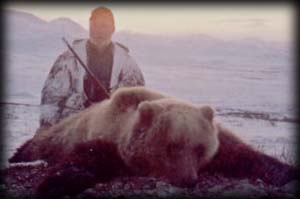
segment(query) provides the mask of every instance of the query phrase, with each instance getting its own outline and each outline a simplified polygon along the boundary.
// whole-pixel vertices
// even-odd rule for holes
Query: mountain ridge
[[[125,30],[115,31],[112,39],[121,43],[128,47],[135,56],[139,56],[151,61],[153,60],[151,57],[159,59],[165,63],[170,59],[178,59],[173,54],[185,54],[185,60],[204,59],[208,56],[219,56],[221,60],[225,56],[241,57],[244,56],[251,56],[251,60],[256,53],[258,56],[265,55],[273,60],[278,56],[278,52],[285,54],[290,54],[286,45],[264,41],[256,38],[237,39],[232,41],[223,40],[203,33],[183,34],[174,34],[170,35],[146,33],[137,32]],[[61,17],[48,21],[42,19],[35,15],[21,11],[7,9],[6,14],[8,39],[8,43],[13,53],[20,53],[39,56],[47,54],[56,54],[66,49],[64,44],[61,40],[62,37],[66,37],[70,41],[81,38],[88,38],[88,31],[75,21],[67,17]]]

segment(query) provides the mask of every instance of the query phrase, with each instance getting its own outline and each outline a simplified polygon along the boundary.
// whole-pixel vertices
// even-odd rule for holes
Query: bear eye
[[[136,139],[140,137],[140,135],[144,134],[146,132],[147,128],[146,126],[137,126],[134,130],[133,137],[131,137]]]
[[[194,151],[198,158],[199,157],[203,157],[204,155],[205,149],[203,145],[199,145],[195,147],[194,150]]]
[[[137,133],[140,133],[138,134],[145,132],[147,128],[144,126],[141,127],[137,129]]]

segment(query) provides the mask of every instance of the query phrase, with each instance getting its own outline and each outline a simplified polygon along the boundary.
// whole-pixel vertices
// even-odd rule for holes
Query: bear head
[[[143,175],[152,176],[164,179],[175,185],[186,186],[194,185],[198,178],[197,174],[199,169],[205,165],[214,155],[217,151],[219,144],[217,130],[214,124],[214,111],[211,107],[206,105],[202,106],[196,106],[196,105],[170,98],[165,98],[152,101],[144,101],[139,104],[137,108],[136,114],[128,124],[131,128],[123,127],[130,130],[130,132],[123,134],[121,153],[129,166],[134,169],[138,175]]]

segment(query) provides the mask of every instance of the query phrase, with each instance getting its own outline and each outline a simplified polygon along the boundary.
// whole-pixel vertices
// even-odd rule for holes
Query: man
[[[145,82],[141,71],[134,60],[129,54],[129,50],[124,46],[117,42],[112,42],[112,35],[115,30],[113,14],[110,10],[104,7],[98,7],[92,11],[90,19],[89,30],[89,38],[85,39],[75,40],[72,45],[72,48],[83,62],[100,82],[108,94],[113,93],[118,87],[139,86],[144,86]],[[78,60],[70,50],[68,50],[59,56],[52,68],[49,74],[42,90],[40,123],[40,127],[45,128],[50,127],[62,119],[87,107],[96,102],[99,102],[105,99],[105,92],[99,88],[97,84],[85,70]]]

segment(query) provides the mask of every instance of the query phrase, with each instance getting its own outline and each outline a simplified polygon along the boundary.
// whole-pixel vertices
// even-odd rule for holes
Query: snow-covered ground
[[[292,52],[292,46],[286,43],[270,42],[252,38],[225,41],[205,35],[193,35],[188,37],[178,36],[167,37],[126,32],[116,32],[114,39],[129,47],[131,54],[135,57],[145,76],[147,87],[196,103],[212,104],[217,110],[217,119],[222,121],[228,127],[232,129],[244,140],[257,148],[288,162],[293,163],[295,159],[294,149],[296,144],[295,138],[297,123],[293,122],[295,118],[294,93],[294,72]],[[7,90],[5,102],[23,103],[38,105],[40,100],[40,93],[45,79],[51,67],[59,53],[66,49],[60,39],[63,35],[69,39],[86,36],[87,32],[69,19],[62,19],[48,22],[31,15],[14,11],[6,11],[7,19],[6,85]],[[38,125],[39,113],[39,107],[10,104],[1,104],[1,108],[5,109],[5,149],[6,159],[13,154],[17,147],[33,136]]]

